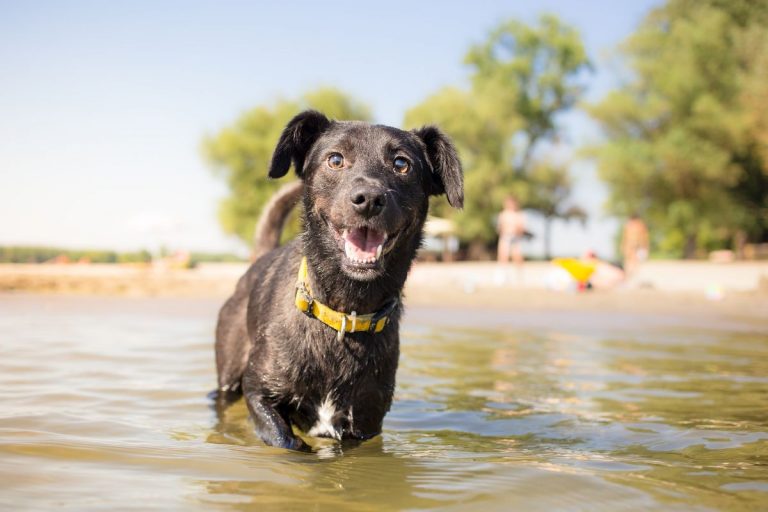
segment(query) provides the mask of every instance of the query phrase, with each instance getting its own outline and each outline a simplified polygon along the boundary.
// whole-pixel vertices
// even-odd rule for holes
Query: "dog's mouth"
[[[378,267],[383,256],[389,252],[396,238],[396,234],[390,234],[378,229],[368,226],[359,226],[355,227],[341,228],[331,227],[342,250],[347,264],[357,270],[370,270]]]
[[[344,251],[347,258],[350,262],[357,264],[373,264],[382,256],[383,250],[388,238],[388,234],[369,227],[358,227],[350,229],[344,229],[341,234],[341,237],[344,242]]]

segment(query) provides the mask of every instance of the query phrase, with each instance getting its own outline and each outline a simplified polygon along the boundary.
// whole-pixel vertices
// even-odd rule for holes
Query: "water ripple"
[[[114,299],[0,296],[0,509],[212,509],[454,510],[639,510],[755,510],[768,500],[768,336],[743,329],[737,332],[661,326],[649,328],[627,316],[620,327],[597,316],[573,333],[543,320],[538,329],[530,319],[523,330],[507,330],[505,321],[481,322],[466,315],[467,329],[435,326],[441,312],[410,310],[405,327],[396,397],[382,436],[357,446],[313,439],[315,454],[292,453],[265,446],[256,438],[242,400],[217,417],[204,396],[216,380],[211,348],[218,301],[161,299]],[[496,325],[480,330],[472,325]]]

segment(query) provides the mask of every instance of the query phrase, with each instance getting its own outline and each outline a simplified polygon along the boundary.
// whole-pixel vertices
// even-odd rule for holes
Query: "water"
[[[395,403],[385,422],[383,435],[355,448],[319,440],[314,454],[293,453],[264,446],[253,434],[243,402],[237,403],[218,419],[205,397],[215,381],[211,336],[219,300],[43,297],[28,295],[0,295],[0,508],[7,510],[272,510],[590,510],[768,510],[768,334],[760,327],[702,319],[699,324],[661,316],[604,316],[593,313],[510,314],[410,308],[402,331],[403,345]]]

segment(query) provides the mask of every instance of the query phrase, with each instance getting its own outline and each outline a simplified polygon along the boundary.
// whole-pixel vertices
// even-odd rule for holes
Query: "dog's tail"
[[[256,260],[269,251],[278,247],[282,231],[286,220],[301,196],[303,189],[303,181],[297,180],[281,187],[270,199],[264,208],[255,229],[254,246],[252,254],[252,261]]]

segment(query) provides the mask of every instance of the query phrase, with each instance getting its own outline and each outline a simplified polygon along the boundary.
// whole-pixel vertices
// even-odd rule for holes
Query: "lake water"
[[[607,315],[563,312],[511,314],[443,309],[409,308],[402,331],[402,353],[395,402],[385,421],[383,435],[357,447],[343,447],[327,441],[316,442],[315,454],[294,453],[264,446],[254,435],[242,400],[218,418],[205,396],[215,383],[212,333],[220,300],[152,299],[0,295],[0,509],[7,510],[410,510],[768,510],[768,333],[760,327],[702,319],[697,322],[660,316]]]

